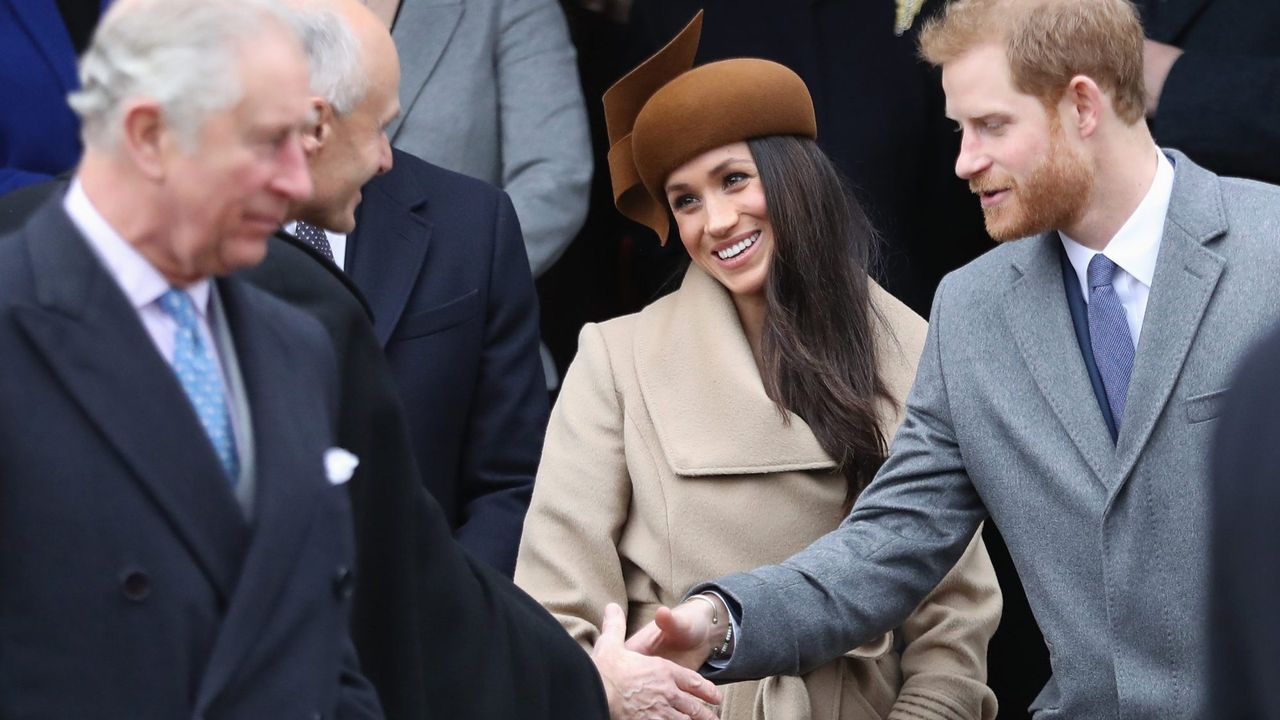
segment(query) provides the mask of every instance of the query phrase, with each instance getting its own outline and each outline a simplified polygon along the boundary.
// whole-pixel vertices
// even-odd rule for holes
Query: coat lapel
[[[404,2],[393,30],[393,36],[401,56],[403,75],[400,86],[400,103],[403,110],[387,129],[387,134],[394,142],[405,117],[418,98],[454,34],[464,11],[463,3],[458,0],[427,0],[423,2]]]
[[[18,22],[39,49],[54,72],[62,89],[69,92],[79,87],[76,75],[76,53],[57,6],[55,2],[33,2],[29,0],[0,0],[8,4]]]
[[[1054,234],[1019,241],[1023,244],[1014,260],[1014,269],[1020,275],[1005,293],[1006,317],[1023,358],[1035,382],[1056,416],[1098,480],[1108,486],[1114,461],[1114,449],[1108,429],[1095,398],[1069,313],[1057,245],[1061,240]]]
[[[391,195],[382,177],[365,186],[365,197],[357,212],[356,228],[349,238],[347,272],[362,291],[373,311],[374,328],[380,344],[385,347],[402,313],[419,276],[429,247],[432,230],[431,225],[419,212],[426,203],[425,197],[411,201]]]
[[[249,531],[205,434],[173,371],[158,352],[127,298],[98,262],[62,210],[59,196],[45,205],[31,225],[29,246],[38,304],[15,311],[19,325],[96,428],[117,449],[127,466],[169,519],[174,530],[211,581],[222,602],[228,601],[234,589]],[[146,409],[140,413],[136,399],[145,399]]]
[[[1170,153],[1176,165],[1175,180],[1131,380],[1117,448],[1120,459],[1117,478],[1122,480],[1128,476],[1149,439],[1177,381],[1198,328],[1224,268],[1224,259],[1206,247],[1206,243],[1226,233],[1227,223],[1217,178],[1179,154]]]
[[[302,549],[320,495],[317,489],[323,486],[324,469],[319,451],[307,458],[307,444],[298,432],[297,405],[289,400],[317,391],[303,384],[290,369],[298,359],[296,350],[278,340],[288,328],[273,328],[256,309],[246,287],[238,281],[226,280],[219,282],[220,295],[230,324],[249,402],[255,436],[257,481],[254,530],[236,590],[222,624],[196,701],[197,714],[203,712],[242,667],[242,659],[261,634],[281,590],[296,564],[295,558]]]
[[[722,286],[695,266],[690,267],[677,294],[639,315],[634,351],[639,384],[660,442],[675,473],[688,476],[740,475],[791,471],[833,469],[835,465],[801,417],[782,412],[768,397],[730,297]],[[769,438],[768,442],[743,442],[740,438]]]

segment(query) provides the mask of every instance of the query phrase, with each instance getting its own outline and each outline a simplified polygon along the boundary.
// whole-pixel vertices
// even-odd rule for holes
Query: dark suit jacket
[[[1173,65],[1151,128],[1159,144],[1180,149],[1195,161],[1220,174],[1258,179],[1273,183],[1280,182],[1280,72],[1280,3],[1264,0],[1137,0],[1149,38],[1181,47],[1186,53]]]
[[[76,74],[76,53],[56,3],[51,1],[0,0],[0,168],[0,195],[22,186],[41,181],[71,168],[78,161],[81,151],[78,120],[67,104],[65,95],[79,86]],[[104,9],[111,0],[102,0]]]
[[[351,630],[364,674],[374,683],[388,718],[399,720],[465,719],[470,720],[543,720],[607,718],[605,698],[593,663],[543,608],[490,567],[461,549],[438,503],[422,488],[398,393],[367,315],[367,304],[348,276],[311,250],[284,234],[271,240],[265,261],[239,277],[311,313],[324,324],[336,352],[340,379],[337,443],[362,459],[347,487],[354,515],[358,572],[355,576]],[[61,183],[45,183],[0,198],[0,235],[14,222],[27,217],[42,198],[62,188]]]
[[[1280,698],[1275,691],[1275,678],[1280,677],[1280,615],[1275,608],[1280,591],[1280,553],[1277,549],[1276,519],[1280,506],[1280,387],[1280,329],[1261,342],[1245,360],[1232,383],[1232,391],[1217,435],[1212,482],[1211,584],[1209,626],[1210,706],[1214,720],[1280,720]]]
[[[461,544],[510,577],[538,461],[548,413],[545,383],[539,358],[537,301],[516,217],[507,195],[490,185],[431,165],[397,150],[392,170],[365,185],[355,232],[348,238],[346,270],[372,306],[376,335],[385,352],[407,413],[410,436],[424,484],[440,503]]]
[[[239,281],[217,282],[250,402],[256,449],[257,498],[252,522],[246,522],[191,405],[123,294],[52,197],[18,233],[0,238],[0,342],[5,358],[0,387],[0,549],[0,717],[224,718],[281,717],[381,718],[374,691],[358,673],[347,629],[354,555],[350,506],[345,489],[327,482],[322,453],[333,444],[336,371],[331,346],[315,319]]]
[[[607,710],[599,678],[592,662],[543,608],[485,563],[461,550],[438,503],[422,487],[398,392],[356,289],[344,273],[301,243],[285,235],[272,239],[266,261],[242,275],[262,288],[309,311],[324,323],[337,350],[342,384],[338,441],[363,459],[349,485],[355,516],[359,568],[351,628],[365,673],[375,685],[390,719],[544,720],[607,718]]]

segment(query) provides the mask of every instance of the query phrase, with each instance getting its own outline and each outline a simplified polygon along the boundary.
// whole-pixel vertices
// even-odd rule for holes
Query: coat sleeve
[[[532,501],[521,542],[515,582],[546,607],[581,645],[589,648],[597,639],[605,605],[612,601],[627,609],[627,595],[617,546],[630,508],[631,491],[623,440],[623,409],[616,393],[608,349],[598,326],[586,325],[580,335],[578,353],[568,371],[560,397],[552,413]]]
[[[502,172],[501,186],[510,194],[523,230],[525,245],[534,277],[540,277],[562,254],[583,224],[586,216],[593,162],[586,113],[574,53],[563,12],[554,0],[502,0],[496,62]]]
[[[946,322],[946,279],[938,290],[917,377],[907,401],[905,419],[893,443],[889,458],[875,479],[859,497],[847,521],[783,563],[733,575],[691,589],[691,593],[713,588],[728,597],[740,612],[741,631],[727,667],[707,675],[719,682],[781,674],[802,674],[902,624],[957,563],[987,513],[969,479],[954,430],[941,358]]]
[[[520,228],[510,201],[501,192],[496,192],[495,222],[483,343],[474,401],[466,421],[468,425],[459,475],[461,500],[464,504],[464,519],[455,536],[465,547],[510,577],[513,570],[522,526],[530,498],[548,414],[545,382],[538,350],[538,300],[521,247]]]
[[[995,572],[979,533],[974,537],[958,563],[901,626],[899,638],[904,644],[900,657],[904,682],[889,716],[890,720],[990,720],[997,710],[994,694],[987,685],[987,646],[1001,618],[1002,598]],[[900,416],[912,378],[916,375],[927,333],[927,325],[892,296],[874,286],[873,297],[884,312],[892,339],[880,342],[880,363],[897,402],[893,418]],[[896,421],[885,429],[897,431]]]
[[[1253,178],[1274,182],[1280,181],[1280,58],[1206,53],[1190,49],[1175,62],[1166,81],[1152,125],[1153,133],[1162,146],[1179,148],[1197,162],[1220,174]]]

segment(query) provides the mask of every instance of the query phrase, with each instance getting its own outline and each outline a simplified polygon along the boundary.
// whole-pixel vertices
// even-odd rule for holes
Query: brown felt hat
[[[785,66],[766,60],[745,58],[726,60],[692,68],[700,36],[703,15],[701,11],[672,41],[613,85],[603,96],[610,147],[608,158],[616,207],[626,216],[655,230],[662,243],[666,243],[669,222],[663,184],[670,173],[703,152],[736,142],[771,135],[797,135],[816,138],[816,120],[811,98],[802,78]]]

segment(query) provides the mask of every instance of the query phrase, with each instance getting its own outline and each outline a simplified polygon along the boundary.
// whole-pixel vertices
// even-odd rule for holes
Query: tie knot
[[[162,308],[181,326],[185,327],[194,326],[196,322],[194,302],[186,291],[176,288],[171,288],[160,297],[159,302]]]
[[[1097,253],[1090,261],[1087,268],[1087,279],[1090,289],[1108,286],[1112,285],[1114,273],[1117,265],[1103,254]]]

